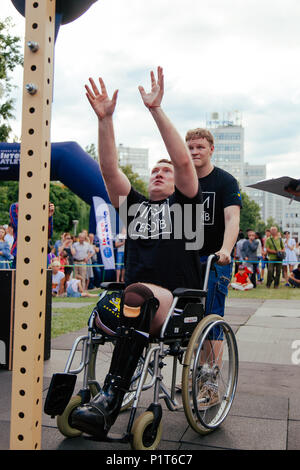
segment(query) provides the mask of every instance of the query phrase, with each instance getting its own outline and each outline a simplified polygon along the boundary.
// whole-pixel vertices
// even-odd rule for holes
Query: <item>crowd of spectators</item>
[[[53,296],[66,295],[70,297],[89,296],[98,295],[89,293],[88,291],[100,287],[102,281],[116,281],[120,282],[124,280],[124,255],[125,233],[118,234],[115,240],[115,250],[116,270],[105,271],[101,256],[100,242],[97,236],[91,233],[86,230],[82,230],[77,236],[73,236],[68,232],[62,234],[59,240],[55,241],[54,245],[48,244],[48,266],[57,277],[57,271],[62,273],[63,277],[60,275],[59,285],[54,285]],[[53,282],[53,285],[57,283]]]
[[[263,236],[259,233],[251,229],[246,230],[246,234],[240,231],[234,252],[235,268],[234,277],[231,284],[232,288],[240,290],[249,290],[264,282],[265,270],[267,275],[266,282],[266,287],[270,288],[273,284],[275,289],[280,287],[280,280],[286,287],[300,287],[300,250],[299,243],[290,237],[290,232],[286,231],[282,234],[279,232],[277,227],[274,226],[266,230]]]
[[[270,288],[273,284],[275,288],[279,288],[281,282],[286,286],[300,288],[300,243],[291,237],[289,230],[281,234],[276,227],[270,227],[263,235],[251,229],[246,230],[246,234],[240,231],[234,252],[234,259],[235,267],[231,287],[240,290],[247,290],[255,288],[259,284],[263,284],[266,274],[266,287]],[[48,246],[47,267],[53,271],[53,295],[87,296],[89,290],[100,287],[101,282],[108,280],[124,281],[124,260],[125,234],[124,230],[116,236],[114,241],[116,268],[113,272],[105,272],[101,257],[99,238],[86,230],[82,230],[76,237],[68,232],[63,233],[60,238],[53,243],[49,239]],[[12,253],[14,242],[14,235],[13,224],[0,225],[0,269],[8,269],[12,267],[14,257]]]

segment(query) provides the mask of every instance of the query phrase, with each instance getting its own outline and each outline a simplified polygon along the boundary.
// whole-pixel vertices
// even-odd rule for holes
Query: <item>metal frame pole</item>
[[[26,19],[22,121],[21,153],[20,160],[18,233],[14,329],[10,445],[11,450],[32,450],[41,448],[42,413],[42,399],[45,321],[48,220],[51,145],[50,132],[53,79],[53,62],[55,23],[55,0],[26,0],[25,15]]]

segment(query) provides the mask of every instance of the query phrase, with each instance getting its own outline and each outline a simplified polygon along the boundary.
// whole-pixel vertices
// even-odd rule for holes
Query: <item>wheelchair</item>
[[[139,361],[131,381],[130,389],[124,396],[121,411],[131,408],[126,431],[120,436],[115,436],[109,432],[104,441],[130,443],[133,450],[155,450],[160,443],[162,432],[162,406],[159,400],[164,400],[169,411],[183,410],[189,424],[195,432],[204,435],[218,428],[228,415],[235,396],[238,376],[238,351],[235,336],[229,324],[220,316],[213,314],[204,315],[209,273],[217,259],[216,255],[210,255],[207,261],[203,286],[201,290],[178,288],[173,291],[173,302],[161,330],[159,337],[151,338],[149,344]],[[82,432],[72,427],[69,418],[75,408],[86,403],[102,389],[96,375],[96,363],[101,361],[100,350],[110,344],[113,348],[114,338],[95,327],[95,314],[93,310],[88,322],[88,334],[76,339],[71,350],[63,373],[54,374],[48,392],[44,408],[45,413],[57,418],[57,426],[62,435],[71,438],[80,436]],[[135,418],[142,391],[153,389],[153,400],[147,410]],[[164,384],[163,370],[166,357],[172,362],[171,384]],[[104,290],[101,297],[108,292],[123,290],[123,284],[108,282],[101,285]],[[176,382],[179,363],[182,367],[181,380],[181,402],[180,404]],[[81,389],[73,396],[77,375],[83,371],[83,383]],[[202,391],[208,383],[215,391],[213,403]],[[72,370],[75,354],[82,344],[80,364]]]

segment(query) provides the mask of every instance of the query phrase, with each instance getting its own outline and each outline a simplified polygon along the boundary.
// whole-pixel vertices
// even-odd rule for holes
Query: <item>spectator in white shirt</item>
[[[86,241],[86,236],[83,232],[78,235],[78,242],[73,243],[74,253],[74,265],[75,277],[78,275],[82,277],[84,283],[83,288],[87,290],[87,266],[89,259],[94,255],[94,251],[90,244]]]
[[[64,291],[64,281],[65,277],[64,273],[60,270],[61,266],[59,261],[58,259],[54,259],[51,264],[50,266],[52,271],[52,296],[55,296],[62,295]]]

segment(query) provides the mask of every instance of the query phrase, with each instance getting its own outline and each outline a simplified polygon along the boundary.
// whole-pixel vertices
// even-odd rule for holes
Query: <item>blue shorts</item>
[[[265,259],[261,258],[261,269],[264,269],[268,267],[268,259]]]
[[[228,293],[228,287],[231,280],[232,270],[232,263],[229,264],[224,266],[217,265],[216,263],[211,270],[209,276],[208,285],[208,289],[205,308],[205,315],[214,314],[224,317],[225,305],[225,300]],[[215,326],[211,331],[208,337],[210,340],[223,339],[223,335],[221,327]]]
[[[118,269],[122,269],[124,266],[124,252],[117,252],[116,261],[116,266],[117,264],[116,268]]]
[[[71,286],[67,288],[67,297],[81,297],[81,293],[77,291],[74,291]]]

